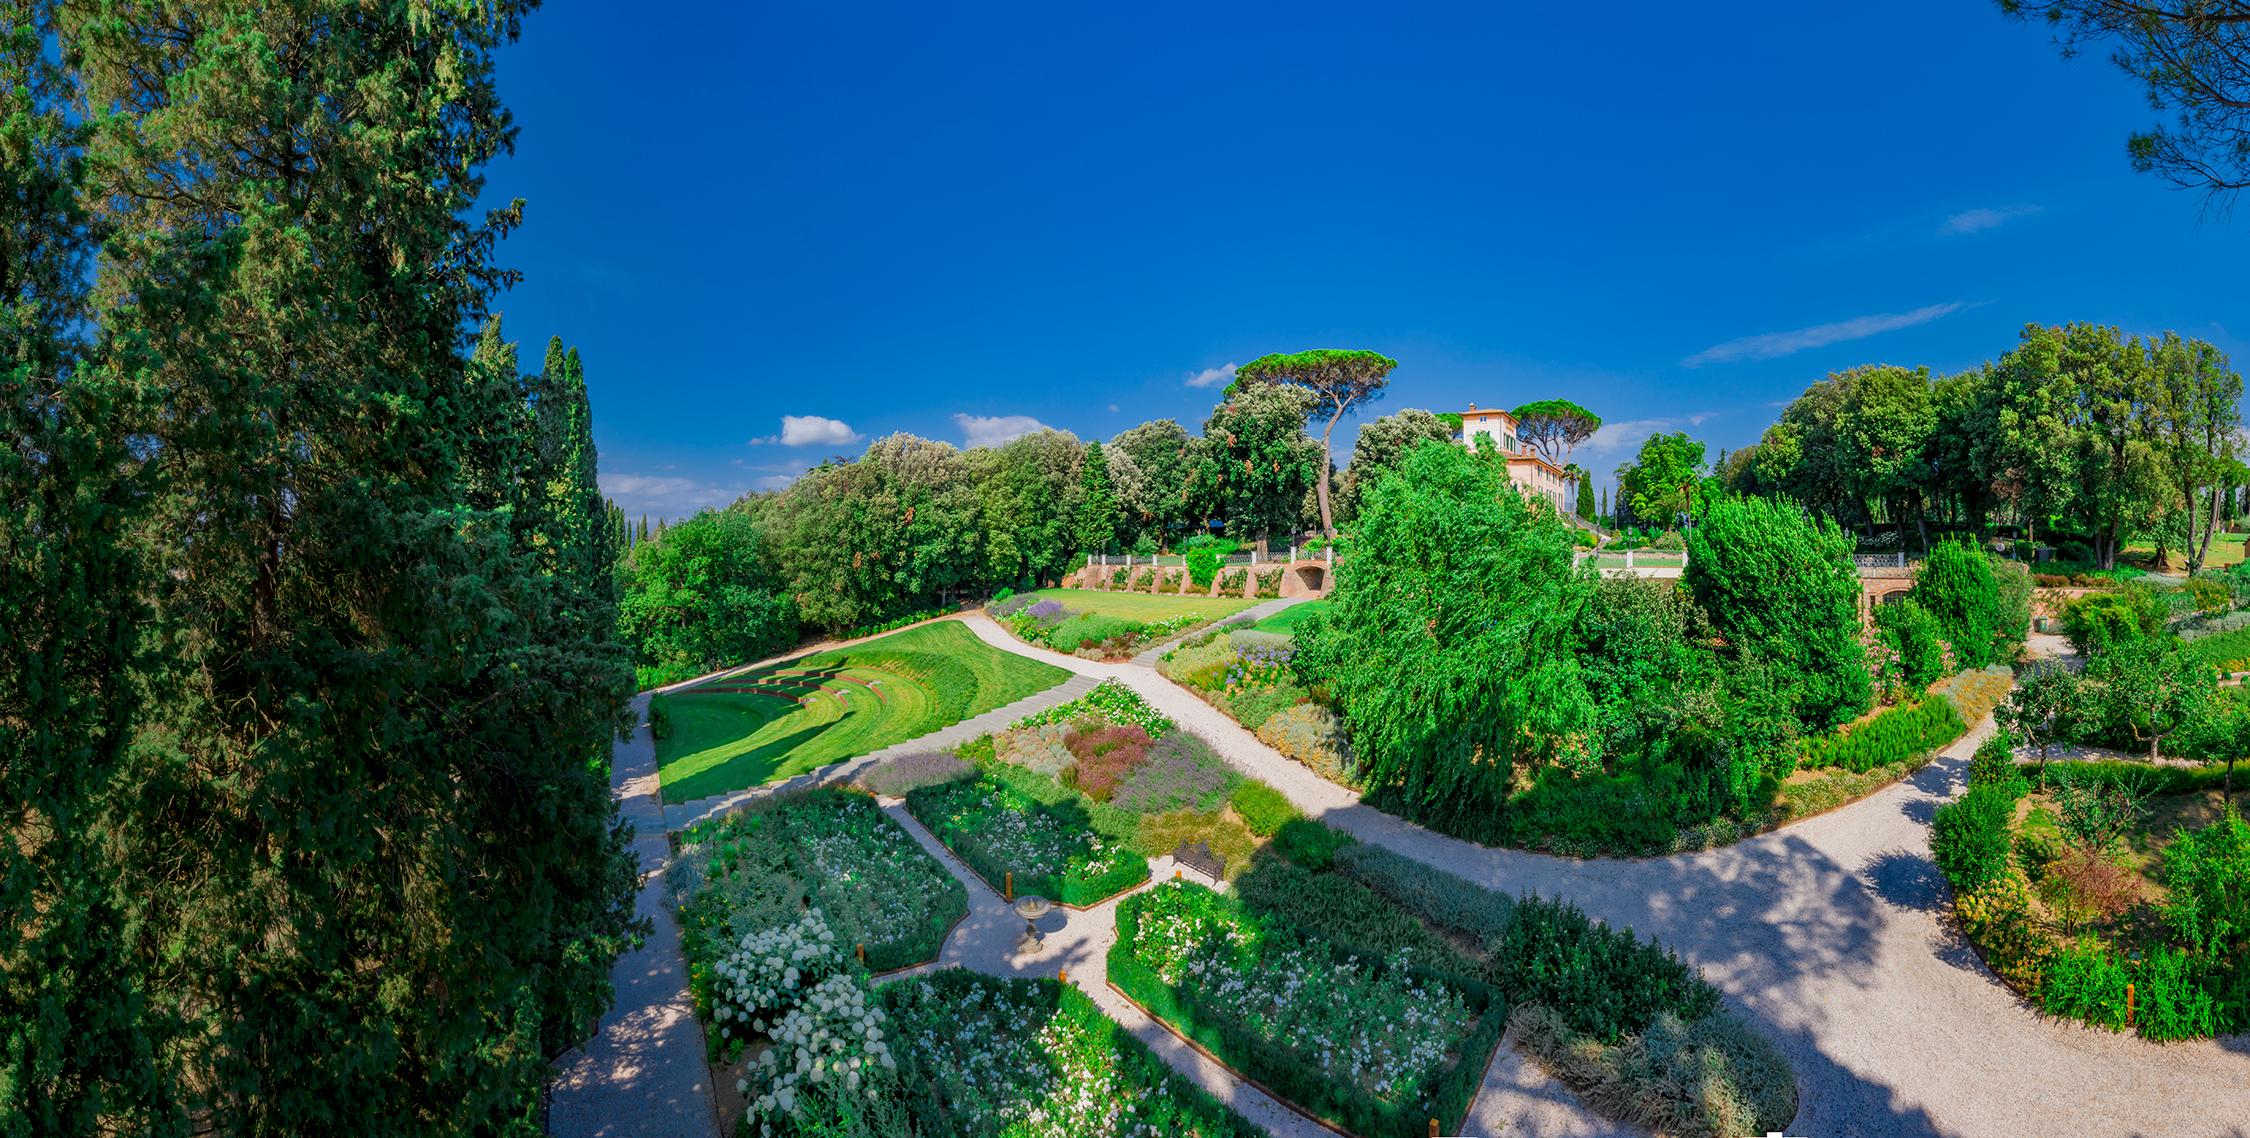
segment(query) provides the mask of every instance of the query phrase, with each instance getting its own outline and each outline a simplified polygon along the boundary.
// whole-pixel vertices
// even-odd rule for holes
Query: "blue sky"
[[[1256,4],[1031,5],[722,4],[690,1],[622,19],[614,5],[551,4],[502,57],[501,83],[523,129],[517,154],[493,168],[490,195],[528,198],[528,223],[501,251],[528,278],[499,302],[530,361],[553,333],[583,349],[606,488],[631,512],[683,516],[900,429],[961,444],[1039,423],[1098,438],[1160,416],[1200,429],[1228,367],[1269,351],[1362,346],[1399,359],[1386,400],[1338,429],[1342,441],[1372,414],[1573,397],[1615,425],[1579,456],[1602,478],[1652,429],[1687,429],[1717,449],[1753,442],[1784,401],[1832,370],[1874,361],[1959,370],[2006,351],[2025,322],[2100,321],[2141,333],[2174,328],[2250,358],[2239,277],[2250,222],[2204,219],[2199,200],[2127,169],[2124,137],[2153,119],[2128,80],[2101,58],[2061,59],[2045,33],[1978,3],[1511,6]]]

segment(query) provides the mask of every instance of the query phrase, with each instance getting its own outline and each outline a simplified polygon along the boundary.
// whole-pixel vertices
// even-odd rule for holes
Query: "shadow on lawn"
[[[732,790],[758,786],[772,780],[781,769],[792,752],[850,719],[855,712],[848,708],[835,720],[810,726],[729,757],[716,764],[664,786],[664,800],[673,803],[684,802]]]

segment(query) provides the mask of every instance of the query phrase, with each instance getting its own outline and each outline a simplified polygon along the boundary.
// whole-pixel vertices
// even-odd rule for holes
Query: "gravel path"
[[[1799,1135],[1989,1135],[2242,1136],[2250,1133],[2250,1036],[2162,1046],[2039,1016],[1997,980],[1941,918],[1950,893],[1928,856],[1928,822],[1937,805],[1959,791],[1969,755],[1992,728],[1986,720],[1916,775],[1844,808],[1725,848],[1659,859],[1582,861],[1483,847],[1438,835],[1360,804],[1352,794],[1266,747],[1215,708],[1145,668],[1110,669],[1166,714],[1204,736],[1227,758],[1333,826],[1498,889],[1565,897],[1614,924],[1659,937],[1704,971],[1733,1007],[1763,1027],[1791,1058],[1800,1082],[1800,1113],[1788,1133]],[[1540,1133],[1515,1117],[1495,1117],[1480,1096],[1475,1133]],[[991,643],[1039,657],[994,626],[972,615],[969,625]]]
[[[687,992],[677,924],[663,894],[662,871],[670,856],[659,804],[654,746],[645,723],[646,695],[632,703],[639,728],[613,748],[612,778],[622,817],[635,827],[634,847],[643,877],[635,911],[654,922],[654,930],[641,946],[621,956],[614,966],[615,1001],[590,1041],[558,1058],[550,1102],[549,1133],[564,1138],[602,1138],[631,1135],[653,1138],[717,1138],[719,1130],[700,1031]]]

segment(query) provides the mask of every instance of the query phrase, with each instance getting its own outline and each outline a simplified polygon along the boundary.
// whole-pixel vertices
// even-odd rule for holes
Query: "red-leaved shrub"
[[[1078,761],[1066,776],[1080,792],[1097,801],[1107,802],[1123,776],[1145,761],[1152,740],[1140,726],[1106,726],[1095,730],[1074,732],[1066,744]]]

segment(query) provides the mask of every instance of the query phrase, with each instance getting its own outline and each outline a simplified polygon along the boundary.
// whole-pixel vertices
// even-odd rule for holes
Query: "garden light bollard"
[[[1438,1119],[1432,1118],[1429,1122],[1429,1132],[1430,1138],[1438,1138],[1440,1131],[1440,1124]]]
[[[856,947],[857,958],[860,965],[864,968],[866,964],[866,956],[864,943],[860,943]]]
[[[1058,981],[1064,984],[1068,984],[1067,969],[1058,969]]]
[[[2135,983],[2129,982],[2127,986],[2127,1011],[2128,1027],[2135,1027]]]
[[[1012,870],[1005,873],[1004,882],[1004,900],[1012,903],[1013,899],[1012,890]]]

